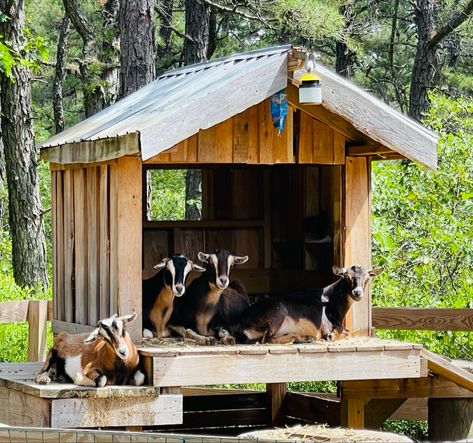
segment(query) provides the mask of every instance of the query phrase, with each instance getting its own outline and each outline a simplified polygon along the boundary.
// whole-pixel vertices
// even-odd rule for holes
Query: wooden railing
[[[46,356],[47,332],[47,321],[52,319],[52,302],[47,300],[24,300],[20,301],[0,302],[0,323],[28,322],[28,361],[44,361]]]
[[[424,330],[467,331],[473,331],[473,309],[422,308],[374,307],[372,311],[373,327],[377,329]],[[47,300],[24,300],[22,301],[0,302],[0,323],[28,322],[28,361],[44,361],[46,354],[47,321],[52,320],[52,302]]]
[[[461,331],[473,331],[473,309],[428,308],[409,308],[387,307],[372,307],[372,319],[373,327],[377,329],[428,330]]]

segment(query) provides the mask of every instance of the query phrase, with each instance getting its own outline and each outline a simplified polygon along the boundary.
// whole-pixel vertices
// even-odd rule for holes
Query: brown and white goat
[[[204,268],[197,265],[181,254],[177,253],[168,258],[165,258],[153,268],[161,270],[151,278],[143,281],[142,290],[143,330],[143,337],[150,338],[154,336],[161,337],[169,337],[171,333],[168,323],[173,311],[174,298],[183,296],[186,289],[185,284],[187,276],[192,270],[200,272],[205,272]]]
[[[334,274],[340,277],[336,282],[324,288],[303,291],[278,297],[272,297],[260,300],[251,306],[242,316],[239,329],[239,340],[246,342],[253,342],[258,341],[272,343],[286,343],[325,338],[329,340],[335,339],[337,335],[342,335],[347,332],[344,328],[343,324],[345,316],[354,301],[358,301],[362,299],[367,284],[371,276],[377,275],[382,272],[381,268],[370,270],[355,265],[349,268],[332,267]]]
[[[136,319],[137,313],[120,317],[116,315],[99,321],[96,328],[89,334],[69,334],[63,331],[57,335],[43,367],[37,375],[35,381],[41,384],[47,384],[52,381],[71,382],[83,386],[102,387],[106,385],[114,385],[133,384],[138,386],[144,383],[144,374],[138,369],[139,357],[136,347],[125,329],[125,324]]]
[[[234,344],[235,340],[229,331],[234,330],[240,319],[240,315],[249,307],[249,299],[245,289],[238,281],[230,281],[230,271],[236,265],[243,264],[248,260],[248,256],[235,256],[226,250],[218,250],[214,253],[210,254],[199,252],[198,257],[204,264],[205,272],[198,278],[191,282],[188,288],[186,296],[175,300],[174,309],[170,324],[183,326],[180,331],[174,327],[181,335],[195,339],[199,336],[204,337],[218,337],[226,344]],[[192,336],[188,335],[190,331],[197,332]],[[196,340],[201,343],[201,338]]]

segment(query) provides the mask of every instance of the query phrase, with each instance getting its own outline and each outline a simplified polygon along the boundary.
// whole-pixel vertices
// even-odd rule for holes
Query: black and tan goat
[[[239,340],[246,342],[253,342],[258,341],[270,343],[286,343],[325,338],[332,341],[337,335],[345,333],[343,322],[346,314],[353,303],[362,299],[365,288],[371,276],[377,275],[382,272],[381,268],[370,270],[355,265],[350,268],[333,267],[334,274],[341,277],[334,283],[324,288],[304,291],[279,297],[273,297],[260,300],[251,306],[242,316],[239,329]]]
[[[72,335],[62,331],[56,337],[52,348],[43,367],[34,380],[41,384],[47,384],[52,381],[71,382],[83,386],[102,387],[106,385],[114,385],[133,384],[138,386],[144,383],[144,374],[138,369],[139,357],[137,350],[128,333],[125,329],[125,324],[136,319],[137,313],[120,317],[116,315],[99,321],[96,328],[89,334],[76,334]]]
[[[202,337],[218,337],[226,344],[234,344],[235,340],[229,331],[233,329],[238,324],[241,315],[249,306],[249,299],[245,289],[238,281],[230,281],[230,271],[236,265],[243,264],[248,260],[248,256],[235,256],[226,250],[219,250],[211,254],[199,252],[198,257],[204,264],[206,271],[189,285],[186,296],[175,300],[173,315],[171,319],[171,324],[183,326],[186,330],[181,329],[179,334],[196,339],[196,335],[190,336],[188,332],[193,331]]]
[[[158,264],[154,266],[154,269],[161,269],[156,275],[149,279],[143,281],[142,289],[143,329],[143,336],[147,338],[158,337],[167,337],[171,335],[168,325],[169,320],[173,311],[174,298],[184,296],[186,278],[192,270],[200,272],[205,272],[204,268],[197,265],[181,254],[174,254],[169,258],[165,258]]]

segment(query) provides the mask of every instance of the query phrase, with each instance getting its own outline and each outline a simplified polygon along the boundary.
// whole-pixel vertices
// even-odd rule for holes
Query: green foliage
[[[380,429],[383,431],[390,432],[408,436],[413,439],[417,441],[424,441],[428,439],[428,425],[427,421],[398,420],[387,420]]]
[[[277,2],[272,3],[269,9],[273,13],[278,24],[281,29],[288,30],[292,33],[308,39],[319,39],[327,37],[340,38],[341,30],[344,26],[345,20],[343,16],[339,11],[342,1],[308,0],[282,0]]]
[[[373,249],[375,262],[385,268],[385,272],[374,281],[374,302],[379,305],[390,306],[473,308],[473,278],[471,272],[473,261],[472,238],[473,234],[473,104],[467,99],[450,99],[440,95],[432,96],[432,106],[426,123],[435,129],[439,136],[439,166],[437,171],[431,171],[414,163],[406,162],[378,162],[373,165]],[[454,357],[469,357],[473,350],[473,343],[468,334],[447,332],[427,332],[387,331],[381,335],[422,342],[430,348]]]
[[[182,169],[156,169],[149,172],[151,183],[151,220],[185,220],[185,202],[186,196],[185,192],[186,170]]]

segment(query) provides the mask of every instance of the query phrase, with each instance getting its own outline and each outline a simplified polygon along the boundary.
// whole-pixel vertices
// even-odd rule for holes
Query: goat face
[[[216,286],[217,288],[222,290],[227,288],[230,282],[229,276],[231,270],[234,265],[242,264],[247,262],[249,258],[248,256],[235,256],[226,250],[218,250],[214,253],[210,254],[199,252],[198,257],[201,262],[205,263],[205,266],[210,273],[211,274],[210,283]]]
[[[200,272],[204,272],[205,268],[198,266],[181,254],[174,254],[169,258],[165,258],[158,264],[154,266],[154,269],[160,269],[164,268],[166,272],[165,275],[165,284],[170,287],[174,296],[179,297],[185,293],[185,283],[187,276],[190,272],[192,270]]]
[[[107,345],[112,347],[116,355],[121,359],[125,359],[130,355],[130,350],[126,340],[125,339],[126,335],[125,326],[126,323],[134,321],[138,315],[133,311],[133,314],[119,317],[115,314],[112,317],[100,320],[99,321],[96,328],[84,341],[85,344],[91,343],[99,339],[104,341]]]
[[[351,289],[350,295],[353,300],[357,301],[361,299],[364,295],[364,291],[368,282],[370,281],[370,277],[380,274],[383,270],[382,268],[371,269],[369,270],[357,265],[353,265],[353,266],[349,268],[344,268],[335,266],[334,265],[332,269],[335,275],[341,276],[349,285]]]

